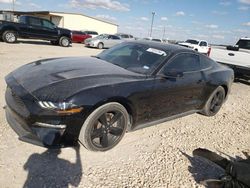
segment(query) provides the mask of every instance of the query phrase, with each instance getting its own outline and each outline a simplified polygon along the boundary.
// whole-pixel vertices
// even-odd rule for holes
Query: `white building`
[[[24,15],[30,15],[47,19],[51,21],[56,25],[59,27],[66,28],[72,30],[84,30],[95,31],[99,33],[100,34],[105,33],[109,34],[113,34],[117,33],[118,27],[118,25],[114,23],[89,16],[83,14],[73,13],[56,12],[50,11],[42,11],[26,12],[22,12],[14,11],[16,12],[8,11],[0,11],[0,20],[9,20],[7,21],[13,20],[15,16]]]

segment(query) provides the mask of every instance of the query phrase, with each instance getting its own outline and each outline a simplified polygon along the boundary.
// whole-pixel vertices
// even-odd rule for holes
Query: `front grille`
[[[14,111],[18,114],[24,117],[28,117],[30,114],[24,103],[22,99],[12,91],[10,87],[7,87],[5,96],[7,105]]]

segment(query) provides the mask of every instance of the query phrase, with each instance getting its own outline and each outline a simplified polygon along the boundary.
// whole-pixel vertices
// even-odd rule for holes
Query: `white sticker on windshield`
[[[145,69],[149,69],[149,67],[145,65],[145,66],[142,67]]]
[[[149,52],[163,56],[166,56],[167,55],[165,51],[164,53],[164,51],[153,48],[148,48],[147,51]]]

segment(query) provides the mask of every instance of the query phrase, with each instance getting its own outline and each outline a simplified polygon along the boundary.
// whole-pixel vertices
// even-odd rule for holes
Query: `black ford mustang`
[[[126,42],[105,51],[94,57],[57,58],[37,61],[23,66],[6,76],[7,89],[6,94],[6,115],[8,123],[16,132],[21,140],[46,147],[59,147],[74,146],[79,140],[88,150],[99,151],[104,151],[112,148],[121,140],[125,132],[134,130],[175,118],[197,112],[209,116],[215,115],[219,110],[227,96],[234,78],[233,71],[217,63],[205,56],[189,49],[173,45],[169,45],[152,42]]]

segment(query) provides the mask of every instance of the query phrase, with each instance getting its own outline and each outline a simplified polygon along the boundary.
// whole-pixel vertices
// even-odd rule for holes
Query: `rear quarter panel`
[[[215,63],[212,68],[206,71],[205,76],[206,74],[207,86],[206,90],[207,96],[206,94],[207,100],[209,97],[215,89],[219,86],[223,86],[226,92],[227,97],[230,92],[232,83],[233,83],[234,77],[234,73],[232,69],[220,64],[216,63]]]
[[[17,33],[21,33],[20,30],[20,25],[19,23],[4,21],[0,21],[0,35],[2,35],[4,31],[9,30],[13,30],[19,32]],[[22,25],[24,25],[23,23]]]

